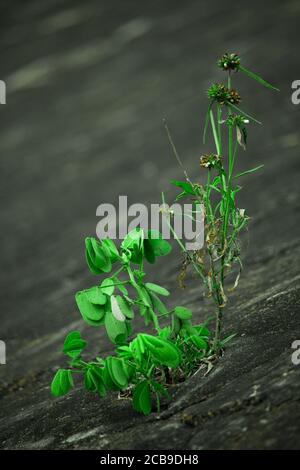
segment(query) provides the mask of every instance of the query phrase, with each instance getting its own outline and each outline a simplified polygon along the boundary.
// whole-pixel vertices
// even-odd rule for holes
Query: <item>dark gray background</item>
[[[291,82],[299,77],[299,1],[254,1],[249,2],[201,1],[69,1],[57,0],[20,2],[1,0],[0,78],[7,83],[7,105],[0,105],[1,211],[1,315],[0,338],[7,342],[7,366],[0,366],[0,446],[6,448],[54,448],[58,447],[119,448],[299,448],[299,368],[291,364],[291,342],[300,338],[299,309],[299,125],[300,107],[291,103]],[[182,175],[171,154],[162,125],[162,117],[167,118],[183,160],[194,180],[202,180],[198,157],[211,146],[202,146],[202,126],[207,103],[205,92],[211,81],[223,80],[223,74],[216,66],[216,60],[225,50],[241,53],[244,64],[280,87],[281,93],[270,92],[239,73],[233,80],[243,97],[243,108],[261,119],[263,126],[249,125],[249,150],[239,157],[240,170],[265,163],[263,171],[246,178],[239,202],[252,217],[249,235],[245,239],[245,269],[239,290],[232,298],[226,321],[226,331],[239,333],[234,344],[206,378],[197,375],[177,390],[171,406],[161,417],[163,426],[155,414],[146,419],[133,413],[129,401],[119,401],[115,396],[102,400],[77,390],[66,398],[55,400],[49,396],[49,383],[56,367],[65,363],[60,351],[65,333],[77,327],[91,340],[91,353],[111,350],[104,331],[86,327],[80,319],[74,301],[74,291],[95,284],[85,265],[83,239],[95,234],[97,206],[103,202],[117,203],[119,194],[128,194],[130,202],[159,202],[162,189],[173,197],[169,181]],[[203,299],[199,285],[192,280],[184,293],[175,284],[181,255],[177,250],[151,270],[152,277],[172,290],[174,302],[189,304],[201,321],[211,312],[211,304]],[[193,427],[185,423],[184,414],[194,416]]]

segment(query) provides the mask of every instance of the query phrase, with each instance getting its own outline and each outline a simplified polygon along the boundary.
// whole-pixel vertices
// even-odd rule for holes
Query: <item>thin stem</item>
[[[218,133],[216,127],[213,111],[211,109],[210,112],[210,117],[213,134],[214,139],[217,153],[220,157],[220,145]]]
[[[221,125],[222,109],[220,105],[218,103],[217,112],[217,117],[218,133],[219,147],[220,151],[220,155],[222,155],[222,132]]]

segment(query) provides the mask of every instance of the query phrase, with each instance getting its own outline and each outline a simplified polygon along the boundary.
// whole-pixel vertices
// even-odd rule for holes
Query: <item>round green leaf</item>
[[[112,278],[107,278],[103,280],[100,286],[101,288],[102,293],[107,295],[110,296],[113,294],[115,288],[114,283],[114,279]]]
[[[85,291],[81,291],[76,293],[75,297],[77,305],[82,316],[85,321],[91,325],[96,326],[102,323],[104,318],[105,310],[103,306],[99,305],[92,304],[89,300],[87,295]]]
[[[99,286],[95,286],[91,288],[84,291],[90,303],[97,305],[103,305],[106,303],[107,299],[107,298],[102,291],[101,287]]]
[[[80,332],[76,331],[69,333],[65,339],[63,348],[63,352],[73,358],[77,357],[86,346],[87,342],[81,338]]]
[[[62,396],[68,393],[71,388],[73,387],[73,382],[71,370],[59,369],[56,373],[52,381],[51,386],[51,393],[55,396],[57,397]]]

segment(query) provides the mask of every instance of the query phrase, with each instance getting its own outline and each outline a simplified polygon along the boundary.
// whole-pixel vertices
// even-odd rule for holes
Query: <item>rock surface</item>
[[[86,1],[36,2],[2,1],[1,59],[1,78],[7,83],[7,105],[0,106],[1,194],[1,339],[7,343],[7,365],[0,365],[0,447],[6,449],[56,449],[60,448],[101,449],[185,449],[300,448],[300,367],[291,362],[293,340],[300,340],[299,209],[299,107],[291,103],[291,82],[299,78],[298,30],[300,10],[297,0],[241,3],[235,8],[219,1],[147,2],[112,0],[108,2]],[[238,159],[240,170],[265,163],[263,171],[245,178],[239,204],[253,217],[249,233],[244,239],[244,272],[238,290],[232,295],[226,315],[226,333],[238,333],[230,347],[208,375],[199,372],[174,390],[172,403],[161,412],[146,418],[135,413],[128,400],[119,400],[116,395],[101,399],[77,389],[66,397],[55,399],[50,396],[49,384],[56,368],[65,362],[60,350],[64,336],[70,329],[79,328],[91,343],[91,354],[109,352],[111,347],[103,330],[87,328],[80,319],[74,301],[74,292],[95,283],[84,264],[83,237],[95,234],[97,206],[103,202],[117,203],[119,194],[127,194],[130,202],[159,202],[162,189],[172,198],[169,180],[182,176],[168,147],[161,123],[162,117],[167,117],[182,157],[193,178],[201,180],[198,158],[203,151],[200,123],[207,105],[204,91],[211,80],[222,80],[222,74],[215,66],[215,59],[225,50],[237,50],[247,65],[278,85],[282,93],[273,93],[240,75],[233,78],[244,97],[243,107],[263,120],[263,127],[251,125],[249,129],[249,150]],[[195,279],[191,279],[185,292],[179,289],[176,280],[180,259],[178,249],[150,270],[152,279],[162,283],[172,291],[173,301],[188,304],[201,321],[211,314],[211,304],[205,300]]]

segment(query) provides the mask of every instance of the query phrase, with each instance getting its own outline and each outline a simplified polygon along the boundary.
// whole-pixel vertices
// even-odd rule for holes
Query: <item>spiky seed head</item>
[[[230,97],[230,92],[228,88],[224,85],[215,83],[209,88],[207,92],[208,96],[211,100],[216,101],[221,105],[225,104],[229,101]]]
[[[232,89],[229,92],[229,104],[239,104],[241,101],[241,97],[239,93],[236,90]]]
[[[239,67],[240,63],[240,57],[235,53],[224,53],[217,63],[219,67],[225,71],[237,71]]]

